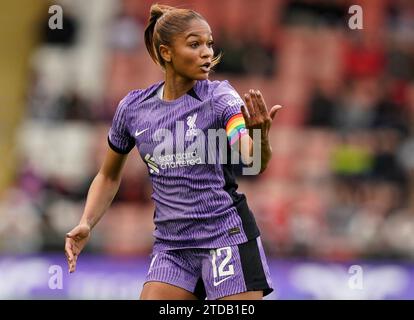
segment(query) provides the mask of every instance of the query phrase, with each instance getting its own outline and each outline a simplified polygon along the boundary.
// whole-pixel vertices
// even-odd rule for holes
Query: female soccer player
[[[65,251],[70,271],[74,273],[78,256],[88,241],[92,230],[111,203],[120,185],[122,169],[129,153],[136,145],[143,160],[147,163],[153,187],[153,197],[156,207],[154,217],[155,229],[154,233],[155,241],[150,266],[140,299],[261,299],[273,290],[259,232],[244,195],[236,192],[237,187],[231,163],[209,162],[203,160],[202,153],[215,151],[219,154],[217,144],[201,143],[211,129],[225,129],[227,136],[225,143],[227,150],[237,150],[246,163],[252,156],[255,142],[260,144],[260,173],[265,169],[271,157],[271,150],[268,135],[272,120],[280,106],[275,106],[268,112],[260,91],[251,90],[245,97],[245,103],[227,81],[209,81],[208,76],[212,67],[218,63],[219,57],[214,57],[212,32],[206,20],[199,14],[191,10],[175,8],[156,4],[151,7],[149,20],[145,32],[145,42],[151,58],[165,70],[165,80],[155,84],[145,90],[133,90],[119,103],[108,136],[108,147],[105,159],[89,190],[83,215],[78,225],[66,235]],[[261,129],[261,138],[258,142],[248,134],[246,129]]]

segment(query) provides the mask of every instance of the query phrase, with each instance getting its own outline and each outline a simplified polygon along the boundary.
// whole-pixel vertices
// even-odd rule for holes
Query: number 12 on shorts
[[[231,247],[222,247],[224,248],[219,248],[215,250],[210,250],[210,254],[212,255],[212,259],[213,275],[214,280],[218,277],[226,276],[230,276],[234,274],[234,268],[232,264],[228,264],[232,257],[232,254]],[[226,256],[224,258],[221,262],[217,268],[216,262],[218,256],[219,258],[222,254]],[[228,269],[225,269],[227,265]]]

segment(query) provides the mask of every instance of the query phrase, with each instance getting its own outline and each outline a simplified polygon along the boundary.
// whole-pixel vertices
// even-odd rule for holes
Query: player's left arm
[[[249,133],[240,137],[238,146],[244,163],[251,166],[255,158],[253,155],[253,149],[254,143],[260,143],[260,173],[262,173],[266,168],[272,156],[272,150],[269,139],[269,133],[272,122],[276,114],[283,106],[277,105],[274,106],[268,111],[265,101],[260,91],[256,90],[248,90],[250,92],[244,95],[245,105],[241,107],[241,109],[245,123],[246,129],[248,129]],[[257,141],[253,140],[253,129],[257,129],[260,130],[260,140]]]

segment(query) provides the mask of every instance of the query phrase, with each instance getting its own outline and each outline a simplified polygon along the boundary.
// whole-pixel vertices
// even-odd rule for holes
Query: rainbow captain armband
[[[247,134],[246,126],[245,125],[245,121],[242,114],[240,113],[239,113],[232,116],[227,123],[226,128],[226,132],[230,145],[231,146],[237,142],[241,137]]]

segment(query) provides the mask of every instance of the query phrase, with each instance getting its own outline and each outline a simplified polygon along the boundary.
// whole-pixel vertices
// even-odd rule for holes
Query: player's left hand
[[[245,105],[241,109],[246,125],[246,129],[260,129],[262,139],[267,139],[270,128],[273,120],[276,114],[282,107],[281,105],[277,105],[273,106],[269,113],[263,97],[260,91],[251,89],[249,92],[244,95]],[[251,137],[253,130],[250,130]]]

